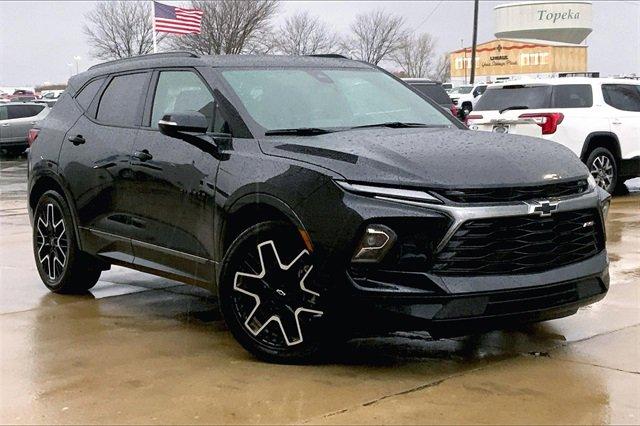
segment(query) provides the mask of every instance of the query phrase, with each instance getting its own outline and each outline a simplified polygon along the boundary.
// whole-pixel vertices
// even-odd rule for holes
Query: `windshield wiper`
[[[286,135],[307,136],[318,135],[322,134],[331,133],[335,131],[327,129],[310,127],[308,128],[296,128],[274,129],[265,131],[265,135]]]
[[[517,110],[530,109],[528,108],[530,107],[521,105],[522,106],[512,106],[501,109],[499,112],[501,114],[506,111],[513,110]]]
[[[435,126],[422,123],[405,122],[401,122],[395,121],[397,122],[390,122],[380,123],[374,124],[362,125],[351,127],[351,129],[361,128],[378,127],[400,128],[423,127],[441,127],[439,126]]]

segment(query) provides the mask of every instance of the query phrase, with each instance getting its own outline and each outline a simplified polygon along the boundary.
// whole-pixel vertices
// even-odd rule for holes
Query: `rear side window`
[[[602,90],[605,102],[609,105],[619,110],[640,112],[640,85],[622,84],[602,84]]]
[[[104,78],[102,78],[93,81],[86,85],[81,90],[76,96],[77,102],[81,105],[84,110],[87,110],[93,99],[102,85]],[[54,98],[53,93],[51,93],[51,98]]]
[[[106,124],[121,126],[135,126],[139,124],[140,120],[139,116],[141,100],[146,89],[147,73],[132,74],[117,76],[113,78],[103,93],[98,106],[97,115],[96,119]]]
[[[487,89],[479,100],[474,110],[480,111],[501,110],[511,107],[525,107],[528,109],[536,109],[549,108],[551,104],[552,87],[547,85],[535,86],[511,85]]]
[[[42,110],[45,106],[35,105],[8,105],[8,119],[13,119],[30,117],[38,115]]]
[[[452,102],[442,86],[437,84],[410,84],[414,87],[421,93],[425,95],[437,103],[443,105],[443,104],[450,105]]]
[[[593,104],[592,90],[590,85],[586,84],[575,84],[573,85],[560,85],[554,86],[553,103],[555,108],[587,108],[592,106]]]
[[[0,120],[4,120],[8,119],[7,107],[5,106],[0,106]]]
[[[159,74],[153,105],[151,122],[150,124],[152,128],[157,128],[159,120],[166,114],[172,112],[181,112],[196,111],[201,113],[207,118],[209,123],[212,123],[214,115],[214,100],[213,96],[207,87],[197,75],[190,71],[166,71]]]

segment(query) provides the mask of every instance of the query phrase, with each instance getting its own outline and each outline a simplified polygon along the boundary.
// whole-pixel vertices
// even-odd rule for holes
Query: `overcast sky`
[[[85,14],[94,7],[95,2],[72,1],[62,2],[0,1],[0,86],[33,85],[45,82],[65,82],[75,69],[74,56],[80,56],[79,66],[80,72],[98,61],[92,58],[90,49],[82,32]],[[363,11],[379,8],[383,8],[404,17],[409,27],[417,32],[428,32],[436,38],[438,52],[447,52],[459,48],[462,38],[466,45],[470,44],[472,33],[473,1],[350,1],[341,2],[319,1],[283,1],[280,13],[274,24],[278,25],[287,16],[299,10],[306,10],[320,17],[338,31],[347,34],[352,17]],[[599,71],[604,75],[636,72],[640,75],[640,1],[613,1],[595,0],[593,4],[593,31],[586,41],[589,46],[588,65],[590,71]],[[509,1],[496,2],[480,0],[478,43],[494,39],[494,22],[493,7]]]

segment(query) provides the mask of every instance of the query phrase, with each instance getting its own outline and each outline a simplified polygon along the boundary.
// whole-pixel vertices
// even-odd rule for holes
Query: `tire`
[[[324,330],[328,329],[322,295],[313,270],[313,255],[308,252],[296,228],[286,223],[271,221],[255,225],[245,231],[231,244],[223,261],[218,288],[220,308],[228,328],[239,343],[248,351],[262,360],[280,363],[303,363],[317,359],[328,339]]]
[[[614,193],[618,182],[618,172],[617,163],[615,157],[607,148],[601,147],[596,147],[589,155],[586,162],[587,167],[599,186],[612,194]]]
[[[47,191],[40,198],[35,208],[33,230],[33,242],[34,258],[40,277],[47,288],[54,293],[77,294],[85,293],[96,284],[102,271],[96,261],[78,249],[70,210],[64,198],[55,191]]]

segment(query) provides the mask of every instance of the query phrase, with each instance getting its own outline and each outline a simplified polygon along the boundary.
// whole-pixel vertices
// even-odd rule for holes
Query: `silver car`
[[[46,117],[50,111],[50,107],[42,103],[26,102],[28,103],[14,103],[0,104],[0,150],[16,153],[22,152],[28,147],[27,138],[29,129],[35,126],[38,122]]]

